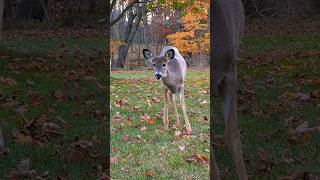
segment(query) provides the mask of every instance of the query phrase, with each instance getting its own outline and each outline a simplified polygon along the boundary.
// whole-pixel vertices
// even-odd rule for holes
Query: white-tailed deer
[[[225,140],[234,161],[239,179],[243,180],[247,180],[248,178],[242,154],[240,136],[237,119],[237,87],[236,60],[241,38],[242,38],[244,31],[244,12],[241,0],[215,0],[211,2],[210,9],[210,32],[211,36],[210,40],[212,45],[210,55],[213,69],[212,73],[211,82],[213,94],[218,93],[222,100],[222,111],[225,123]],[[215,180],[220,180],[220,177],[214,154],[213,144],[211,142],[211,155],[210,162],[212,170],[211,177]],[[211,96],[211,102],[214,101],[213,96]],[[214,114],[211,107],[211,116]],[[214,119],[212,116],[211,122],[212,124]],[[211,133],[211,139],[213,139],[213,133]]]
[[[164,114],[163,118],[164,128],[168,129],[169,124],[168,115],[168,111],[170,103],[172,104],[174,110],[174,114],[176,121],[176,127],[180,124],[178,112],[176,106],[176,95],[178,92],[181,107],[183,114],[185,122],[185,127],[190,134],[192,132],[190,124],[188,118],[186,110],[184,90],[184,81],[187,68],[186,63],[184,59],[180,54],[177,48],[173,46],[167,46],[162,49],[162,51],[159,56],[154,56],[151,50],[143,49],[143,54],[146,60],[152,62],[154,67],[155,73],[155,78],[162,81],[162,85],[164,89]]]

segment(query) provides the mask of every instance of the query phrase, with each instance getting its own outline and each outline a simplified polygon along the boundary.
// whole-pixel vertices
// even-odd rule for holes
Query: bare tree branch
[[[110,22],[110,26],[112,26],[118,22],[123,16],[126,12],[128,10],[132,7],[137,3],[143,3],[152,2],[148,0],[142,1],[144,2],[137,0],[135,0],[133,1],[128,5],[127,6],[120,14],[119,16],[118,14],[118,17],[114,19]],[[115,3],[113,2],[117,0],[113,0],[112,4],[113,3]]]
[[[111,11],[113,9],[117,1],[118,0],[113,0],[110,7]]]
[[[114,19],[110,22],[110,26],[112,26],[120,20],[126,12],[128,10],[135,4],[138,2],[139,2],[139,0],[135,0],[133,1],[122,11],[118,17]]]
[[[268,18],[259,11],[256,3],[255,0],[252,0],[252,2],[255,8],[256,13],[257,13],[262,17],[265,19],[266,19]]]

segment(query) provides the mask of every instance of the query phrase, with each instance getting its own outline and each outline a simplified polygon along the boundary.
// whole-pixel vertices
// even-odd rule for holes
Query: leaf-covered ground
[[[243,151],[246,164],[250,179],[311,179],[320,177],[320,66],[320,35],[314,31],[278,35],[274,32],[267,34],[247,35],[243,42],[240,58],[238,62],[238,109]],[[164,133],[161,129],[162,122],[158,115],[162,107],[161,90],[159,82],[153,80],[152,72],[135,71],[137,72],[115,72],[112,76],[112,107],[112,128],[111,132],[112,146],[112,176],[116,179],[143,179],[149,176],[159,179],[173,178],[180,179],[192,178],[197,179],[203,179],[208,178],[208,170],[199,163],[189,163],[185,161],[194,153],[207,158],[208,142],[203,143],[205,136],[209,140],[208,121],[199,121],[199,117],[209,116],[208,105],[201,106],[201,102],[210,96],[205,93],[209,84],[207,78],[209,72],[200,72],[194,71],[189,74],[187,80],[188,98],[189,114],[191,118],[191,124],[195,130],[195,137],[185,139],[180,137],[176,138],[174,129]],[[220,112],[220,107],[216,107],[217,112],[217,122],[214,127],[215,138],[213,140],[217,146],[216,156],[223,179],[237,179],[235,168],[229,152],[222,137],[224,125]],[[143,114],[147,114],[152,120],[150,124],[145,120]],[[181,144],[186,146],[186,151],[180,151]],[[199,81],[203,85],[198,85]],[[201,82],[198,78],[202,78]]]
[[[0,44],[0,122],[8,152],[0,152],[0,179],[19,179],[23,177],[30,179],[40,178],[51,179],[78,179],[78,177],[86,177],[86,179],[96,179],[102,176],[106,157],[106,141],[107,135],[105,127],[106,118],[105,113],[108,108],[106,101],[106,66],[103,61],[103,53],[105,49],[105,38],[102,33],[83,30],[79,31],[68,30],[43,32],[29,30],[31,31],[9,32],[4,35],[4,39]]]
[[[242,146],[247,167],[251,179],[310,179],[320,177],[320,70],[320,38],[319,33],[302,33],[298,35],[275,35],[247,35],[243,42],[243,48],[241,52],[241,57],[238,62],[238,77],[239,81],[238,86],[238,111],[241,130]],[[229,153],[221,138],[213,139],[217,145],[216,157],[223,174],[224,179],[236,179],[236,172]],[[223,135],[223,122],[221,119],[221,114],[218,113],[217,123],[214,127],[215,134]]]
[[[193,132],[191,136],[184,133],[185,128],[172,129],[175,121],[171,108],[169,111],[170,130],[166,131],[162,129],[163,90],[159,81],[154,78],[153,71],[118,71],[112,72],[111,87],[111,101],[112,109],[111,114],[112,118],[111,127],[111,147],[112,145],[111,160],[112,166],[111,173],[112,179],[144,179],[148,178],[165,179],[209,179],[209,170],[208,166],[209,150],[209,91],[209,70],[189,70],[187,74],[186,83],[186,101],[190,122]],[[184,123],[181,109],[178,107],[181,123]]]

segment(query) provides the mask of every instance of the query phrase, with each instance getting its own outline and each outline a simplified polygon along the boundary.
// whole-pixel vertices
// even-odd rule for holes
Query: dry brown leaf
[[[157,174],[153,171],[150,170],[145,172],[145,176],[149,177],[153,177]]]
[[[97,158],[99,155],[95,152],[93,151],[95,150],[94,145],[92,141],[84,140],[78,140],[70,144],[70,147],[69,154],[68,158],[74,161],[78,161],[91,158]]]
[[[200,155],[196,153],[193,153],[192,156],[186,159],[187,162],[196,163],[198,163],[204,165],[208,165],[208,158]]]
[[[43,100],[43,98],[38,94],[32,94],[30,98],[31,102],[32,107],[33,106],[37,106],[41,104]]]
[[[125,135],[124,137],[123,135],[122,141],[124,142],[128,142],[129,140],[129,135]]]
[[[117,112],[116,113],[112,118],[113,121],[116,122],[120,122],[124,119],[123,118],[120,114],[121,113]]]
[[[140,120],[143,122],[149,120],[150,118],[151,117],[146,114],[144,114],[140,116]]]
[[[9,173],[8,178],[12,180],[21,179],[26,179],[24,178],[33,179],[42,180],[47,179],[49,175],[49,171],[45,171],[42,175],[37,175],[37,174],[36,170],[32,169],[31,168],[31,163],[30,159],[25,159],[23,160],[22,160],[17,164],[15,168],[12,169]]]
[[[157,122],[153,119],[148,119],[147,122],[149,125],[155,125],[156,123]]]
[[[259,158],[263,161],[267,161],[269,158],[267,152],[261,148],[260,148],[258,149],[257,150],[257,154]]]
[[[179,145],[179,150],[180,152],[184,152],[186,150],[186,146],[182,144],[183,145]]]
[[[31,135],[29,134],[23,133],[25,132],[19,132],[21,131],[17,129],[13,129],[12,131],[12,135],[14,139],[15,143],[21,144],[34,145],[35,143],[35,142]]]
[[[64,75],[64,78],[68,80],[69,81],[76,81],[80,79],[79,75],[76,71],[70,70],[71,71],[67,71]]]
[[[16,83],[15,79],[8,77],[4,77],[0,76],[0,83],[6,86],[11,86],[9,87],[14,86],[18,85],[17,84],[17,81]]]

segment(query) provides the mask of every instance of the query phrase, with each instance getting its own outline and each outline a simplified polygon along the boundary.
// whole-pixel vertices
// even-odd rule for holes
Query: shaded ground
[[[238,108],[244,154],[247,166],[251,179],[308,179],[314,177],[320,177],[320,78],[320,37],[318,33],[306,33],[308,34],[288,35],[266,34],[262,36],[258,35],[247,35],[243,42],[243,48],[241,52],[241,57],[238,63],[239,93],[239,104]],[[231,158],[222,140],[218,137],[214,140],[218,146],[216,156],[224,177],[224,179],[236,179],[234,167],[232,163]],[[223,135],[223,124],[220,113],[215,128],[215,133],[219,135]]]
[[[105,50],[105,38],[102,33],[93,33],[84,31],[77,34],[88,34],[81,38],[75,34],[65,34],[61,32],[43,32],[29,31],[17,33],[7,33],[0,46],[0,123],[2,127],[9,153],[1,157],[0,170],[0,179],[4,179],[25,176],[33,179],[38,175],[51,179],[61,178],[74,179],[81,177],[87,177],[87,179],[95,179],[103,174],[102,168],[105,163],[105,147],[106,135],[105,124],[106,120],[105,115],[107,107],[105,101],[106,96],[105,91],[107,87],[105,78],[106,70],[102,54]]]

